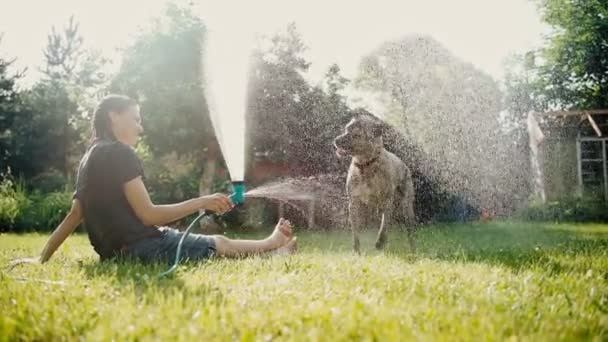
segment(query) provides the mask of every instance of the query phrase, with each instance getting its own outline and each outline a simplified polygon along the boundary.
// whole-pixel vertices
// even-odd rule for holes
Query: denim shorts
[[[134,258],[140,261],[148,263],[165,262],[170,264],[174,262],[179,242],[184,233],[175,229],[165,227],[159,228],[163,236],[156,238],[147,238],[136,242],[128,246],[123,252],[125,256]],[[188,234],[184,240],[181,250],[180,258],[180,262],[187,261],[198,261],[211,258],[216,255],[215,240],[210,236],[199,234]]]

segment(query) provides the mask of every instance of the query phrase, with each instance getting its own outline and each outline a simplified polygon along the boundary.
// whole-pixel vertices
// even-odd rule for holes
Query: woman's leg
[[[293,236],[292,228],[290,222],[281,218],[277,224],[272,234],[264,240],[233,240],[221,235],[215,235],[211,237],[214,239],[216,252],[219,256],[234,257],[244,256],[275,251],[285,253],[294,253],[296,246],[296,240]]]

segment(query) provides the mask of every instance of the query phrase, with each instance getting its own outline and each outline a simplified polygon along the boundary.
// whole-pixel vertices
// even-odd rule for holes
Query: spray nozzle
[[[232,201],[236,205],[244,203],[245,185],[243,181],[235,181],[231,183],[233,187],[233,192],[229,197]]]

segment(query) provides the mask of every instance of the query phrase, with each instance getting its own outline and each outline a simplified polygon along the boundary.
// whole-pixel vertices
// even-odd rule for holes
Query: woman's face
[[[116,139],[130,146],[134,147],[143,131],[143,128],[141,124],[141,118],[138,105],[132,105],[125,112],[119,113],[110,112],[110,116],[112,124],[112,129]]]

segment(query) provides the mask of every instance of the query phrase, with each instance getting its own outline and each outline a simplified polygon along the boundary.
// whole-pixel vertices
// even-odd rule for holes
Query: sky
[[[346,77],[354,78],[360,58],[387,40],[413,33],[430,35],[447,47],[454,55],[488,73],[498,80],[503,78],[505,58],[512,53],[523,52],[540,45],[547,28],[541,23],[535,4],[528,0],[405,0],[397,1],[385,0],[363,1],[350,0],[318,1],[260,0],[256,1],[204,0],[192,0],[196,9],[211,27],[229,27],[235,31],[244,30],[260,33],[271,33],[293,21],[309,48],[305,56],[312,64],[308,77],[313,83],[319,80],[331,63],[338,63]],[[94,1],[90,0],[0,0],[0,32],[4,33],[0,47],[0,55],[4,57],[17,57],[16,68],[28,67],[24,84],[33,83],[39,76],[37,70],[42,64],[42,50],[52,26],[63,28],[72,14],[79,22],[86,46],[98,49],[117,67],[120,63],[119,49],[128,45],[142,27],[150,26],[151,18],[161,14],[167,0],[147,0],[143,1],[115,0]]]

